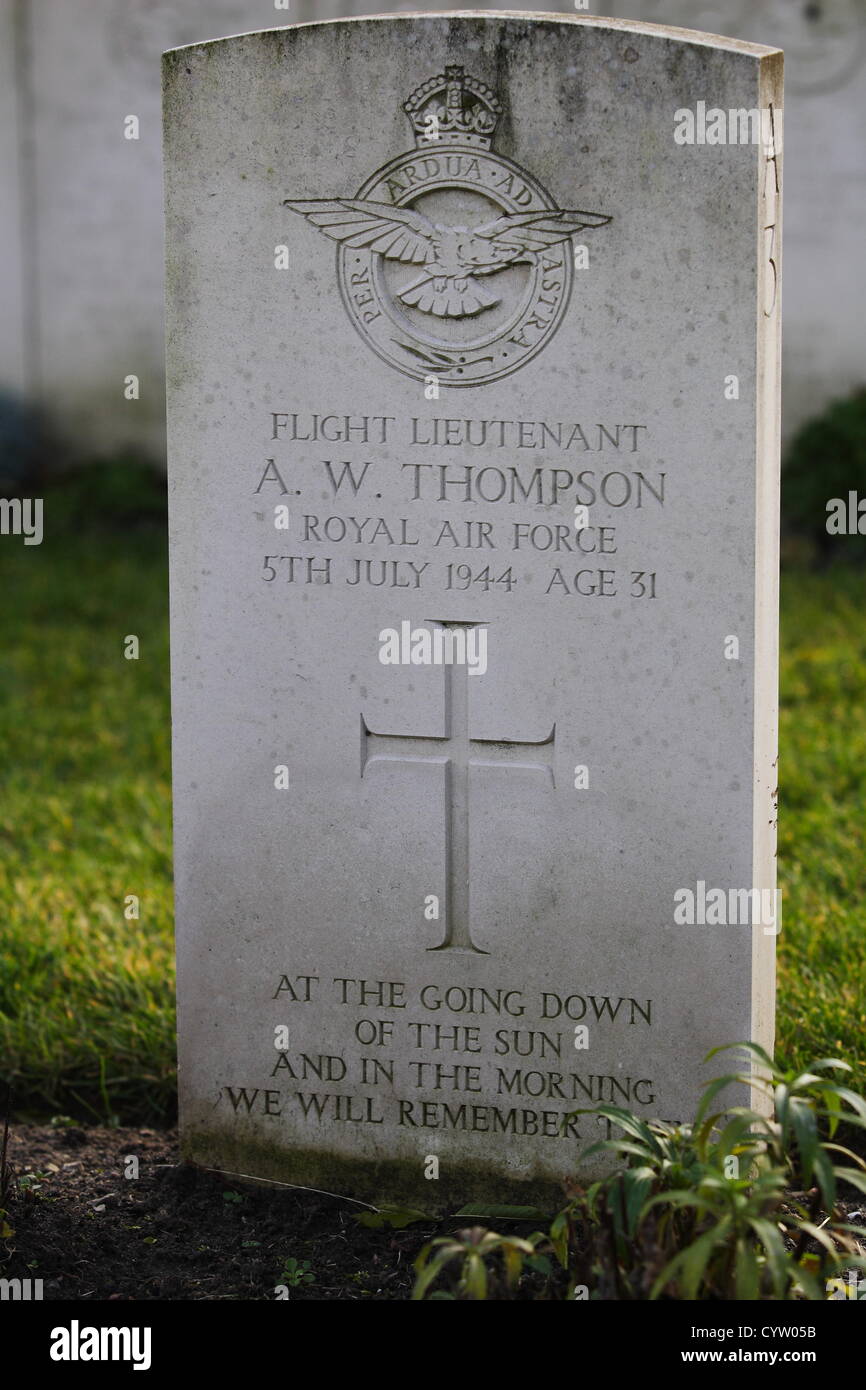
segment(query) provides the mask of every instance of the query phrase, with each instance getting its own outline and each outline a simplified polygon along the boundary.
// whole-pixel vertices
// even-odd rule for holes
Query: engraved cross
[[[470,929],[469,769],[507,766],[546,773],[555,786],[552,756],[555,736],[555,723],[546,737],[538,740],[479,739],[469,736],[468,670],[465,665],[445,664],[445,734],[430,736],[388,734],[372,730],[361,715],[361,778],[369,767],[379,763],[420,763],[445,767],[445,936],[440,945],[431,950],[450,950],[486,954],[472,940]],[[447,622],[442,627],[474,627],[478,624]],[[530,749],[535,757],[527,756]]]

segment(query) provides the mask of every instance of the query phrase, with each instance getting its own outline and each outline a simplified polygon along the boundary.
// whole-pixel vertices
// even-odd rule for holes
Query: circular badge
[[[517,164],[491,150],[492,136],[502,107],[492,90],[456,66],[423,84],[403,105],[415,130],[416,149],[401,154],[368,178],[353,197],[284,201],[338,244],[337,279],[345,309],[357,331],[378,356],[400,372],[420,380],[432,378],[452,386],[479,386],[515,371],[538,354],[555,333],[568,306],[574,275],[573,234],[611,221],[605,214],[561,209],[543,186]]]
[[[429,227],[418,226],[429,241],[431,255],[422,265],[402,264],[370,250],[343,245],[338,252],[338,280],[346,309],[356,328],[379,355],[396,368],[419,379],[433,374],[451,385],[479,385],[510,373],[535,356],[553,335],[567,308],[573,281],[573,256],[570,237],[541,250],[509,258],[505,250],[496,260],[496,236],[485,232],[507,217],[534,212],[557,212],[556,203],[538,182],[502,156],[452,148],[418,156],[414,151],[403,155],[372,176],[359,190],[356,198],[383,203],[393,200],[394,208],[413,210]],[[514,228],[506,225],[502,234],[514,235]]]

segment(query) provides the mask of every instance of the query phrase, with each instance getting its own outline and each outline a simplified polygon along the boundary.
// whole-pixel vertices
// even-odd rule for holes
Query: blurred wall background
[[[81,458],[128,450],[163,458],[162,209],[159,55],[165,48],[246,31],[345,15],[447,9],[442,3],[347,0],[291,0],[288,12],[278,0],[0,0],[0,386],[39,403]],[[706,5],[699,0],[617,0],[595,5],[590,12],[678,25],[771,44],[786,49],[785,143],[784,424],[787,433],[829,400],[864,382],[866,162],[866,0],[733,0]],[[519,9],[574,14],[574,7],[529,2]],[[140,400],[124,399],[124,377],[140,377]],[[140,139],[123,138],[127,115],[140,119]]]

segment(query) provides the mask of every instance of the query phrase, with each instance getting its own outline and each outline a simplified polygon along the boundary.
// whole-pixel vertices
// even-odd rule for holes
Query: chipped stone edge
[[[753,680],[753,887],[776,889],[777,877],[776,789],[778,784],[779,594],[779,521],[781,429],[781,341],[783,154],[783,54],[774,52],[758,65],[758,106],[762,111],[772,107],[774,128],[773,150],[776,166],[772,205],[768,205],[768,159],[763,145],[759,145],[757,204],[757,265],[755,500],[754,562],[755,566]],[[753,927],[751,1039],[773,1056],[775,1016],[775,962],[777,935],[766,935],[761,924]],[[772,1097],[752,1087],[752,1107],[762,1113],[772,1113]],[[752,1075],[766,1079],[766,1071],[752,1058]],[[775,296],[771,313],[766,313],[767,297],[775,279]]]

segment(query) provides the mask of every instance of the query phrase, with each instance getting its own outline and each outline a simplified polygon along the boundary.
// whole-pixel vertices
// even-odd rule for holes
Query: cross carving
[[[546,737],[538,740],[478,739],[470,736],[469,726],[468,671],[466,665],[445,665],[445,734],[429,736],[390,734],[371,729],[361,714],[361,778],[370,767],[383,763],[419,763],[445,767],[445,939],[430,950],[447,950],[486,954],[473,942],[470,929],[469,769],[509,767],[546,773],[554,787],[553,755],[555,723]],[[441,624],[447,627],[478,625],[449,623]],[[536,756],[526,757],[530,749]]]

